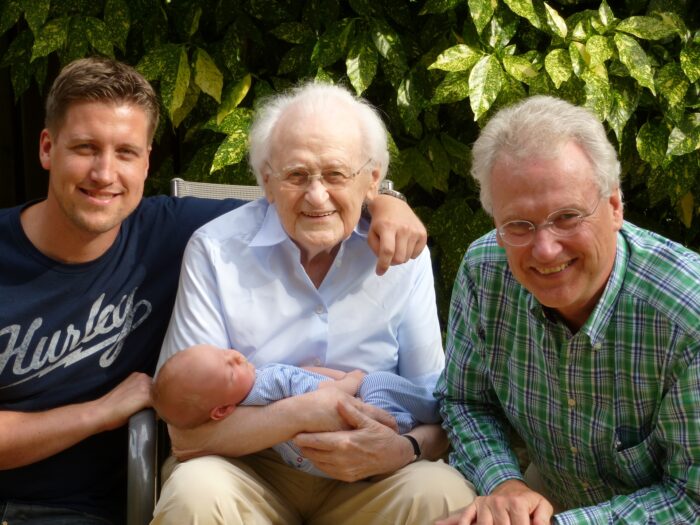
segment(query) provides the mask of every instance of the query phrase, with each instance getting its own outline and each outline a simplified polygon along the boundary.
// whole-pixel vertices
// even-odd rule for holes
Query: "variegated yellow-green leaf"
[[[378,19],[373,19],[371,27],[371,37],[378,52],[393,66],[399,70],[407,70],[405,55],[402,48],[399,35],[385,22]]]
[[[202,128],[214,131],[231,135],[239,133],[247,133],[252,117],[252,110],[248,108],[239,108],[241,107],[235,109],[223,118],[223,120],[219,123],[213,118],[208,121]]]
[[[376,74],[378,62],[378,57],[376,52],[372,46],[367,35],[363,33],[353,43],[346,58],[346,69],[349,80],[357,95],[360,96],[372,83]]]
[[[489,22],[494,13],[498,3],[498,0],[468,0],[469,11],[478,33],[481,33]]]
[[[284,41],[295,44],[299,44],[314,38],[314,33],[304,24],[294,21],[289,22],[284,22],[271,31],[272,34],[278,38]]]
[[[22,69],[29,69],[28,66],[34,39],[31,31],[25,29],[13,40],[4,54],[0,63],[0,67],[4,68],[11,65],[21,65]]]
[[[225,94],[217,112],[216,121],[217,125],[236,108],[249,92],[251,86],[252,78],[250,74],[246,74],[243,78],[229,88]]]
[[[646,40],[658,40],[667,38],[677,34],[677,28],[666,20],[650,16],[632,16],[621,21],[616,27],[616,31],[625,32]]]
[[[598,11],[599,17],[602,24],[606,27],[610,26],[612,22],[616,20],[613,12],[609,6],[606,0],[603,0],[600,5]]]
[[[681,218],[685,226],[689,229],[692,225],[692,221],[694,209],[694,197],[692,192],[687,192],[681,199],[679,203],[681,212]]]
[[[298,74],[308,70],[310,63],[310,54],[313,48],[306,44],[301,44],[293,47],[283,56],[279,63],[278,72],[281,75],[294,72]]]
[[[129,9],[125,0],[106,0],[104,11],[104,20],[112,42],[120,49],[124,51],[126,47],[126,43],[130,28],[130,18]]]
[[[350,25],[350,19],[344,19],[332,24],[326,32],[319,38],[314,47],[311,57],[311,62],[319,66],[325,67],[332,65],[342,57],[346,49],[347,30]]]
[[[522,56],[505,56],[503,59],[503,67],[507,73],[516,79],[527,84],[535,77],[538,75],[538,71],[533,66],[531,62]]]
[[[8,29],[17,23],[23,11],[19,0],[7,0],[0,5],[0,35],[4,34]]]
[[[497,58],[491,54],[483,57],[472,69],[469,76],[469,95],[470,105],[474,114],[475,120],[478,120],[492,105],[499,93],[503,80],[503,71]]]
[[[227,166],[239,163],[245,156],[247,149],[247,134],[244,132],[239,132],[226,137],[217,150],[210,169],[210,174]]]
[[[23,0],[24,16],[30,29],[37,40],[43,33],[42,28],[49,14],[50,6],[50,0]]]
[[[681,122],[672,129],[669,137],[668,144],[667,155],[681,156],[691,153],[700,148],[700,113],[697,113],[689,115]]]
[[[430,14],[430,13],[435,14],[443,13],[447,11],[452,9],[463,2],[463,0],[427,0],[424,6],[421,10],[419,14],[421,15]]]
[[[31,62],[38,58],[46,56],[62,47],[66,40],[68,29],[69,20],[68,16],[51,20],[39,30],[38,34],[35,33],[35,39],[32,51]]]
[[[545,58],[545,69],[549,75],[557,89],[572,76],[572,67],[570,55],[566,50],[560,48],[552,50]]]
[[[584,21],[578,21],[574,26],[573,30],[571,32],[571,38],[575,41],[581,42],[586,40],[589,35],[583,22]]]
[[[541,29],[542,25],[540,20],[535,10],[532,0],[504,0],[504,2],[510,9],[512,11],[518,15],[526,19],[536,28]]]
[[[174,111],[172,118],[173,127],[177,128],[192,110],[196,104],[201,91],[198,85],[194,81],[190,81],[184,100],[181,106]]]
[[[567,35],[568,29],[566,23],[556,10],[550,6],[545,2],[544,4],[546,12],[546,21],[548,26],[553,33],[563,39],[565,39]]]
[[[648,88],[655,95],[655,88],[653,78],[653,70],[649,58],[636,40],[628,35],[621,33],[616,33],[614,39],[620,60],[628,69],[631,75],[640,85]]]
[[[405,173],[404,177],[408,178],[408,180],[414,180],[424,189],[429,192],[433,189],[433,180],[434,176],[432,167],[424,155],[416,148],[408,148],[401,151],[401,170]]]
[[[622,144],[622,135],[625,127],[632,114],[636,111],[639,98],[639,90],[633,80],[629,78],[623,79],[613,79],[611,83],[612,105],[607,120],[616,135],[619,144]]]
[[[665,125],[657,123],[647,122],[640,127],[636,137],[636,147],[641,159],[647,162],[654,168],[661,166],[665,159],[669,135],[668,129]]]
[[[458,44],[444,50],[427,69],[438,69],[446,71],[467,71],[483,56],[483,52],[476,48],[471,47],[465,44]]]
[[[489,23],[482,33],[482,38],[492,49],[500,49],[506,47],[517,32],[521,19],[509,9],[500,5],[496,10]]]
[[[586,43],[586,50],[590,58],[590,66],[596,66],[604,63],[612,58],[613,58],[615,50],[611,41],[608,37],[597,35],[592,35]]]
[[[187,54],[184,46],[174,45],[168,46],[171,51],[165,62],[165,67],[160,78],[160,86],[161,98],[171,120],[176,110],[183,104],[190,80],[191,73]]]
[[[465,71],[458,71],[456,72],[448,72],[443,80],[437,87],[434,95],[431,101],[434,104],[442,104],[456,102],[464,99],[469,96],[469,73]]]
[[[584,44],[574,41],[569,44],[569,55],[573,72],[577,76],[581,76],[587,67],[588,63],[590,63],[590,58]]]
[[[586,99],[585,106],[592,110],[602,122],[607,119],[612,105],[612,95],[606,69],[601,65],[586,69],[580,78],[585,81],[585,87]]]
[[[195,76],[194,80],[197,85],[202,91],[210,96],[218,102],[221,102],[221,94],[223,86],[223,75],[208,53],[203,48],[196,48],[195,55],[194,72]]]
[[[688,42],[685,47],[681,50],[680,59],[681,66],[685,74],[692,83],[697,82],[700,78],[700,45],[692,42]]]
[[[410,75],[400,83],[397,92],[397,96],[396,100],[399,113],[404,124],[409,133],[416,138],[420,137],[422,133],[422,127],[417,117],[422,109],[423,101],[415,85],[414,79]]]
[[[448,188],[448,181],[450,169],[450,160],[441,142],[437,136],[433,135],[427,142],[427,156],[433,167],[433,187],[443,192],[447,192]]]
[[[113,45],[108,28],[103,21],[93,17],[86,17],[85,21],[86,37],[93,49],[104,55],[114,57]]]
[[[150,50],[137,64],[136,69],[148,80],[158,80],[165,69],[168,58],[173,54],[178,54],[178,47],[171,44]]]
[[[314,77],[314,81],[318,82],[334,84],[335,82],[333,76],[327,71],[323,67],[318,67],[316,73]]]
[[[655,84],[659,94],[667,99],[669,105],[673,106],[680,105],[683,101],[690,84],[685,75],[681,67],[678,63],[672,62],[664,65],[657,73],[655,80]]]

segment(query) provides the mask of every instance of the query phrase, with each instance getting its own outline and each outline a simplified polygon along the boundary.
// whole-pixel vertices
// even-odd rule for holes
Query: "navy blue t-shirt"
[[[140,205],[124,222],[113,246],[101,257],[88,263],[62,264],[42,255],[30,242],[20,226],[21,207],[0,210],[0,410],[31,412],[96,399],[112,389],[134,371],[153,373],[176,293],[181,259],[188,239],[193,231],[213,218],[243,203],[235,200],[222,201],[160,196],[143,199]],[[123,522],[126,495],[127,428],[100,433],[54,456],[24,467],[0,471],[0,500],[25,502],[71,508],[106,517],[117,523]]]

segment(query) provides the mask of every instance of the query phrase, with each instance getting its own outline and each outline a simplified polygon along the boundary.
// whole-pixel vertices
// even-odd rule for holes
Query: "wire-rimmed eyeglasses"
[[[275,172],[269,164],[271,175],[280,181],[282,185],[294,189],[306,189],[312,181],[317,179],[328,189],[336,189],[343,188],[351,184],[357,175],[363,171],[373,160],[371,156],[361,167],[356,170],[351,172],[340,167],[336,167],[324,169],[319,172],[314,173],[304,167],[300,166],[289,168],[279,172]]]
[[[584,221],[595,213],[603,197],[600,196],[591,212],[586,213],[574,208],[566,208],[557,210],[549,214],[543,223],[536,225],[530,221],[524,220],[512,220],[505,223],[497,228],[498,235],[504,243],[514,247],[521,247],[529,245],[535,238],[538,229],[546,228],[555,235],[559,237],[568,237],[574,235]]]

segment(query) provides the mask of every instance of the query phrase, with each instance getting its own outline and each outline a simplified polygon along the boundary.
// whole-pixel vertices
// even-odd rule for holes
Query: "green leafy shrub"
[[[392,138],[392,178],[427,224],[438,271],[437,287],[444,321],[453,279],[464,250],[472,240],[491,228],[491,221],[479,207],[477,191],[469,176],[471,143],[494,110],[530,94],[549,93],[591,108],[605,124],[621,156],[627,218],[697,249],[700,244],[697,197],[700,193],[700,32],[696,0],[627,0],[615,3],[568,0],[382,0],[175,0],[168,2],[153,0],[3,0],[0,4],[0,32],[12,35],[0,61],[0,68],[9,68],[16,98],[20,98],[33,81],[44,87],[50,58],[63,64],[75,58],[96,53],[114,56],[136,65],[159,91],[166,116],[157,137],[170,150],[151,178],[151,191],[163,191],[174,174],[195,180],[253,182],[245,164],[246,136],[252,108],[260,97],[310,77],[344,83],[370,100],[384,113]]]

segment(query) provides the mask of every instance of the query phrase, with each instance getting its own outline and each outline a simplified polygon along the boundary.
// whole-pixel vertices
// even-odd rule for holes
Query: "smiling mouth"
[[[561,272],[569,266],[570,266],[571,262],[567,262],[558,266],[545,268],[541,267],[535,267],[538,273],[544,275],[548,275]]]
[[[81,187],[80,191],[84,194],[92,199],[102,202],[108,202],[118,195],[117,193],[105,192],[83,189]]]
[[[320,218],[329,216],[335,213],[334,211],[330,211],[326,212],[301,212],[306,216],[312,218]]]

